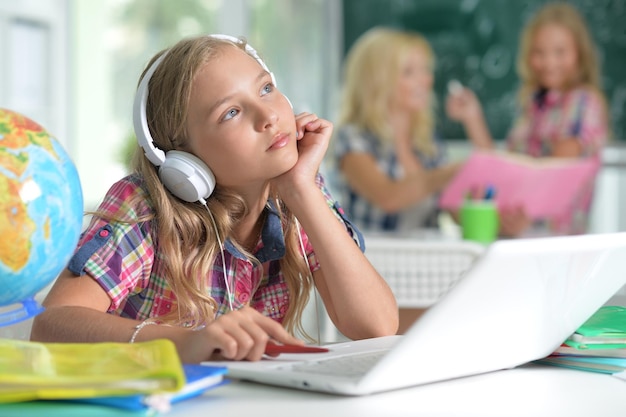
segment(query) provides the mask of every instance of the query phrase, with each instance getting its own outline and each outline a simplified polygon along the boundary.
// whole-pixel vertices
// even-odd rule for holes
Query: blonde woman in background
[[[506,145],[509,150],[539,158],[544,157],[564,157],[573,158],[586,157],[599,159],[601,151],[609,138],[609,124],[606,100],[601,88],[599,64],[591,36],[584,20],[576,8],[566,3],[549,3],[538,11],[526,25],[521,37],[517,66],[521,86],[519,92],[519,113],[506,139]],[[446,105],[448,116],[463,123],[470,139],[481,148],[492,148],[494,143],[484,118],[480,102],[470,89],[464,88],[461,92],[449,95]],[[565,219],[551,219],[548,228],[559,233],[578,233],[585,232],[592,193],[591,189],[585,191],[579,205]],[[527,229],[531,224],[522,211],[513,207],[500,213],[504,234],[518,235]]]
[[[348,216],[362,231],[400,231],[435,226],[436,196],[461,167],[458,163],[446,163],[444,147],[437,138],[434,113],[435,99],[433,90],[435,57],[429,43],[420,34],[388,28],[375,27],[363,34],[355,43],[346,56],[343,78],[344,86],[338,126],[334,139],[334,158],[338,171],[336,187],[342,194],[340,198]]]

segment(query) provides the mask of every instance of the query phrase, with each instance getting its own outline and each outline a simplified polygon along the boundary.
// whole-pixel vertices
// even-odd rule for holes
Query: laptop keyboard
[[[379,351],[338,357],[318,361],[314,361],[295,364],[284,368],[296,371],[311,373],[349,377],[356,377],[364,375],[388,351]]]

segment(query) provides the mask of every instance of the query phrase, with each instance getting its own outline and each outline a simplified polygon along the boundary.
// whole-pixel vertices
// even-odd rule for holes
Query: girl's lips
[[[271,145],[268,149],[269,150],[273,150],[282,148],[288,144],[290,139],[288,134],[284,133],[276,136],[275,136],[273,141]]]

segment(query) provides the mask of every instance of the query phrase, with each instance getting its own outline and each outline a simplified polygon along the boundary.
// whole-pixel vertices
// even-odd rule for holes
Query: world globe
[[[60,143],[40,125],[25,116],[10,110],[0,109],[0,306],[11,306],[16,303],[18,309],[0,314],[0,326],[19,321],[23,310],[33,309],[34,296],[56,278],[70,259],[82,229],[83,196],[79,177],[75,166]]]

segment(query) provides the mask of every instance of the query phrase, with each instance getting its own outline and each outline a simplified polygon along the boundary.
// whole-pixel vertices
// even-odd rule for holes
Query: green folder
[[[620,306],[603,306],[584,323],[565,342],[567,345],[581,349],[596,349],[619,348],[626,348],[626,307]]]

